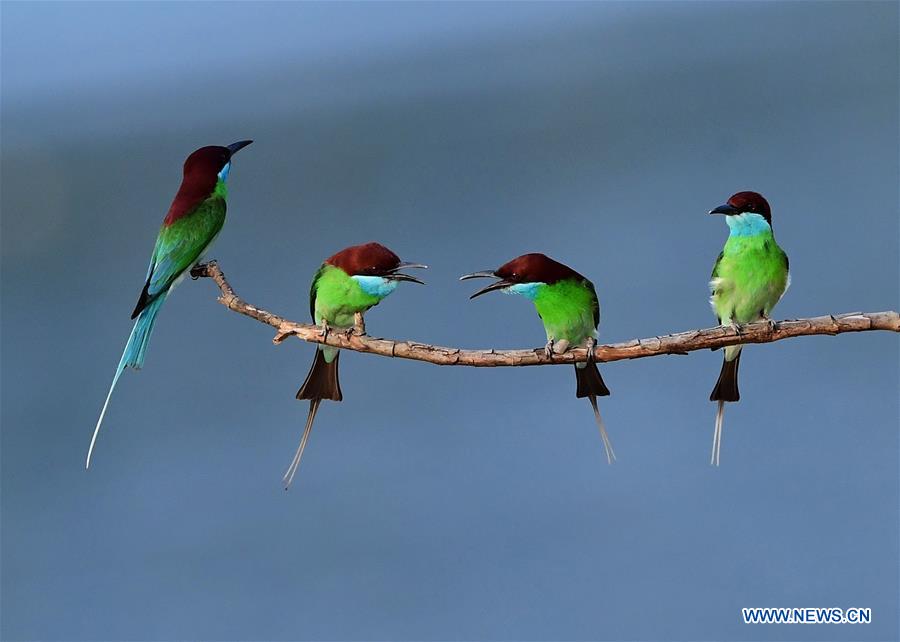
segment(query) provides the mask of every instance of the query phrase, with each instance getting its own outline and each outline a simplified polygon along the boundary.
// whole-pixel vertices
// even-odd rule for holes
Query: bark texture
[[[277,331],[273,341],[277,344],[292,336],[308,342],[325,344],[347,350],[426,362],[434,364],[479,367],[531,366],[574,363],[586,360],[586,350],[582,348],[547,356],[543,347],[516,350],[466,349],[439,346],[408,340],[395,340],[372,337],[355,332],[351,334],[335,330],[323,336],[321,328],[314,325],[294,322],[248,303],[237,295],[215,261],[194,268],[191,273],[194,278],[206,277],[212,279],[220,289],[219,302],[231,310],[271,326]],[[594,353],[597,362],[608,362],[672,354],[683,355],[696,350],[719,348],[735,344],[768,343],[799,336],[824,335],[880,330],[900,333],[900,316],[895,310],[871,313],[855,312],[798,319],[714,327],[596,346]]]

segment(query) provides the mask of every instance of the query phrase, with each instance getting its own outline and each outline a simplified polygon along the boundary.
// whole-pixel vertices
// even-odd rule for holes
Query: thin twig
[[[192,276],[212,278],[221,291],[219,302],[234,311],[257,320],[277,329],[273,341],[277,344],[292,336],[308,342],[325,344],[347,350],[426,362],[434,364],[482,367],[527,366],[575,363],[585,361],[587,355],[582,347],[560,354],[546,355],[543,347],[523,350],[466,350],[410,341],[398,341],[333,331],[323,338],[318,326],[294,322],[247,303],[236,294],[215,261],[192,270]],[[774,322],[760,322],[733,326],[723,326],[596,346],[595,358],[599,363],[671,354],[683,355],[696,350],[719,348],[735,344],[768,343],[798,336],[825,335],[878,330],[900,332],[900,316],[895,310],[871,313],[856,312]]]

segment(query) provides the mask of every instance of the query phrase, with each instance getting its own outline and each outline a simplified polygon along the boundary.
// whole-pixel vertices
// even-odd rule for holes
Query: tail
[[[721,441],[722,435],[722,430],[724,415],[725,401],[719,399],[715,423],[713,444],[710,465],[719,466],[720,460]]]
[[[325,399],[335,401],[342,401],[342,395],[338,378],[339,352],[335,354],[334,358],[330,363],[326,361],[325,350],[317,349],[315,358],[311,368],[304,382],[296,394],[298,400],[308,399],[313,400],[320,400]]]
[[[726,351],[719,377],[715,386],[710,396],[710,401],[721,401],[734,402],[739,401],[740,397],[738,386],[738,371],[741,353],[740,352],[731,360],[728,359],[729,355]]]
[[[138,317],[134,325],[122,356],[118,365],[93,433],[86,459],[86,470],[90,466],[93,449],[110,400],[119,378],[127,366],[139,370],[143,364],[145,355],[156,317],[167,295],[163,293],[144,308]]]
[[[282,480],[286,491],[289,489],[298,468],[310,434],[314,419],[320,403],[321,399],[313,399],[310,403],[310,407],[306,424],[300,443],[292,461]]]
[[[738,345],[737,352],[733,356],[733,347],[726,348],[721,371],[716,384],[710,396],[710,400],[718,402],[711,459],[711,465],[719,466],[725,403],[739,401],[740,397],[738,386],[738,373],[741,353]],[[729,360],[732,354],[733,358]]]
[[[609,396],[610,392],[603,380],[595,363],[588,362],[575,364],[577,384],[576,398],[588,397],[593,408],[596,420],[604,445],[608,462],[611,464],[616,458],[603,421],[599,411],[596,399],[599,396]]]
[[[612,464],[616,459],[614,451],[598,408],[597,400],[595,395],[591,394],[588,397],[594,411],[595,417],[604,445],[607,458],[609,464]],[[609,394],[608,390],[606,394]]]
[[[576,398],[580,398],[592,396],[609,396],[610,392],[603,380],[595,363],[580,363],[575,365],[577,384]]]
[[[306,378],[296,395],[297,400],[310,399],[310,407],[304,431],[299,445],[292,461],[282,480],[285,490],[289,489],[301,461],[320,402],[324,399],[335,401],[342,401],[342,395],[339,382],[338,369],[340,352],[336,351],[331,362],[326,361],[326,349],[316,349],[314,361]]]

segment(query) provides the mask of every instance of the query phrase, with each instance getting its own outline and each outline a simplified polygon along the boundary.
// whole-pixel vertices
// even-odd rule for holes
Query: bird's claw
[[[200,263],[193,266],[190,271],[190,275],[192,280],[198,280],[199,278],[207,276],[208,272],[208,267],[211,262],[204,263]]]
[[[586,352],[586,363],[590,364],[595,362],[595,356],[594,352],[597,342],[595,338],[591,337],[587,339]]]
[[[551,338],[547,342],[544,348],[544,353],[547,359],[552,359],[554,355],[558,355],[566,353],[570,347],[570,342],[566,339],[555,340]]]
[[[327,322],[323,319],[320,324],[319,335],[323,340],[327,339],[329,333],[331,329]]]

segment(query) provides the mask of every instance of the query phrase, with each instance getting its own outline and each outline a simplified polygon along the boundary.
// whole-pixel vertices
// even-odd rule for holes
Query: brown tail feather
[[[337,353],[331,363],[326,362],[323,350],[317,348],[315,358],[311,368],[304,382],[297,393],[296,398],[300,400],[304,399],[319,400],[325,399],[335,401],[342,401],[342,396],[338,374],[338,366],[340,353]]]
[[[710,396],[710,401],[721,401],[734,402],[739,401],[740,397],[738,386],[738,371],[741,353],[739,353],[733,361],[723,360],[723,363],[718,380]]]
[[[606,386],[601,376],[597,367],[594,363],[588,363],[585,367],[581,368],[576,366],[577,389],[576,396],[580,398],[592,396],[597,397],[610,395],[610,391]]]

